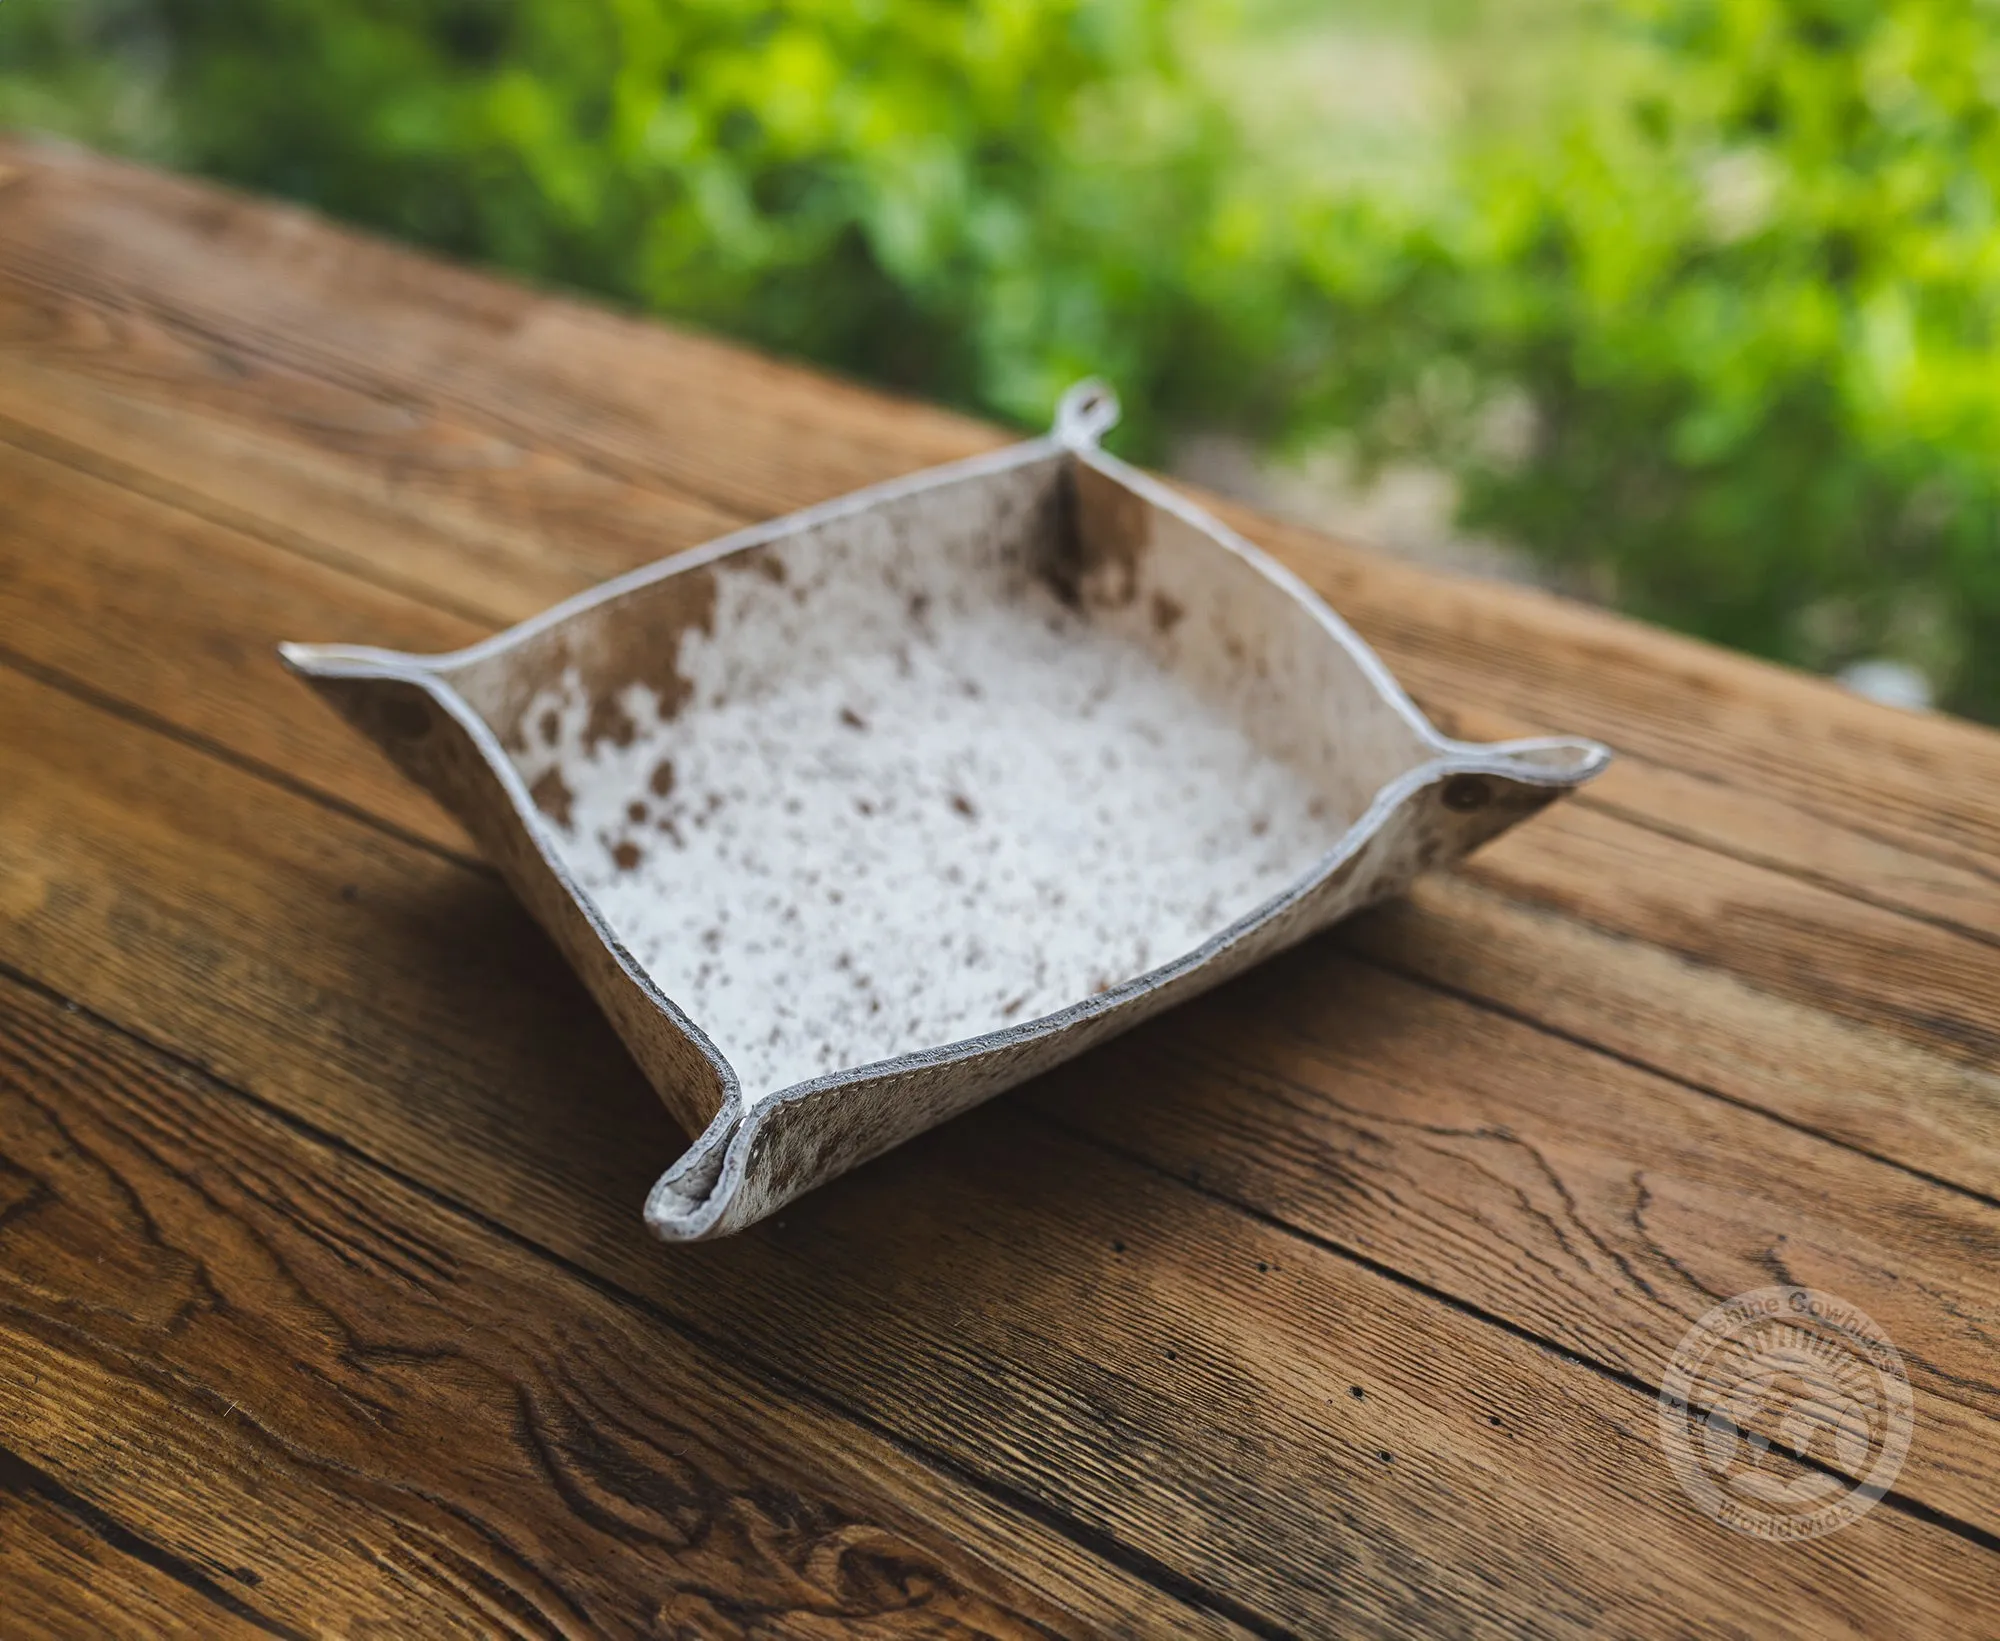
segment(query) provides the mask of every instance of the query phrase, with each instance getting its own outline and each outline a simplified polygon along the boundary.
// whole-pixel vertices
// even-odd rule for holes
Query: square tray
[[[458,816],[576,967],[674,1114],[699,1137],[650,1192],[646,1223],[673,1241],[727,1234],[906,1138],[1243,969],[1482,842],[1603,768],[1609,753],[1588,740],[1461,744],[1437,734],[1358,637],[1297,580],[1176,493],[1096,448],[1117,412],[1108,390],[1086,383],[1067,395],[1051,435],[754,527],[609,582],[467,650],[430,658],[350,646],[282,645],[283,660]]]

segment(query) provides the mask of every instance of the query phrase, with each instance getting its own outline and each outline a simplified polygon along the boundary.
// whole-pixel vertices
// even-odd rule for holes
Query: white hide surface
[[[678,669],[692,691],[668,721],[649,687],[631,684],[619,698],[634,727],[628,740],[586,739],[591,707],[574,673],[527,705],[516,766],[530,786],[557,770],[569,802],[549,819],[566,865],[624,945],[730,1061],[751,1103],[796,1083],[1033,1020],[1183,955],[1303,875],[1345,825],[1304,776],[1260,751],[1231,712],[1198,694],[1132,640],[1083,621],[1036,583],[940,589],[891,631],[873,610],[850,647],[800,630],[797,596],[759,574],[724,573],[712,629],[681,636]],[[745,668],[747,641],[792,647],[785,661]]]

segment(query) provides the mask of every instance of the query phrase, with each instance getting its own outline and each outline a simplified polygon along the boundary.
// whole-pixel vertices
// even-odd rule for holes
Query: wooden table
[[[1431,711],[1464,734],[1580,731],[1624,754],[1601,783],[1392,905],[713,1246],[661,1248],[641,1233],[642,1193],[681,1138],[568,972],[456,829],[275,666],[277,637],[455,647],[607,575],[759,518],[1000,441],[995,429],[386,248],[288,210],[72,153],[0,147],[0,1458],[0,1632],[92,1634],[1417,1634],[1987,1635],[2000,1620],[2000,736],[1866,704],[1828,686],[1534,594],[1442,578],[1238,514],[1360,627]],[[1914,1392],[1915,1438],[1891,1495],[1838,1535],[1788,1546],[1718,1526],[1675,1484],[1656,1438],[1656,1387],[1691,1322],[1727,1296],[1777,1282],[1820,1287],[1865,1309],[1900,1347]]]

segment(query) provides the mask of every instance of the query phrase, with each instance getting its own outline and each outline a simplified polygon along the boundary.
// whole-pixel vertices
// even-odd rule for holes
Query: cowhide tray
[[[876,488],[742,532],[614,580],[470,649],[434,658],[347,646],[283,646],[284,660],[459,817],[570,959],[694,1143],[650,1192],[645,1221],[664,1239],[731,1233],[885,1149],[1235,973],[1472,848],[1600,770],[1609,754],[1587,740],[1459,744],[1435,732],[1356,635],[1293,577],[1182,498],[1095,447],[1117,413],[1109,392],[1088,383],[1067,397],[1050,437]]]

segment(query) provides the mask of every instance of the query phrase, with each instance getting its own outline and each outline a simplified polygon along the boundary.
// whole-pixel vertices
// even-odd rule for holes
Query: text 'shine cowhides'
[[[1303,585],[1183,498],[1096,448],[1117,410],[1105,389],[1073,389],[1050,437],[896,482],[745,531],[614,580],[470,649],[431,658],[349,646],[283,646],[284,660],[460,818],[574,964],[676,1116],[699,1137],[649,1194],[646,1222],[666,1239],[707,1238],[740,1229],[824,1180],[1229,976],[1474,847],[1603,768],[1607,751],[1581,739],[1461,744],[1434,731],[1362,642]]]

